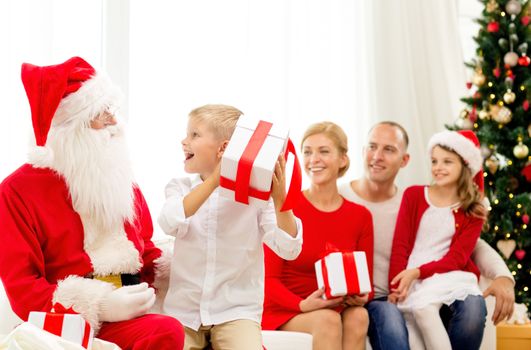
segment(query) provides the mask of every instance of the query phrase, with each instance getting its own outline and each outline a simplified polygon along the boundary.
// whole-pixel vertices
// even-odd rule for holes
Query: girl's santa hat
[[[473,131],[468,130],[450,131],[446,130],[441,132],[434,134],[429,141],[428,146],[428,152],[431,154],[433,147],[440,145],[450,148],[458,154],[462,158],[474,177],[474,181],[477,185],[481,193],[484,189],[484,184],[482,168],[483,160],[480,150],[480,143],[476,135]]]
[[[46,143],[50,127],[67,123],[79,125],[88,125],[91,120],[107,109],[116,107],[122,99],[122,95],[119,89],[112,83],[108,77],[101,73],[97,73],[93,67],[80,57],[74,57],[61,64],[48,66],[38,66],[27,63],[22,63],[21,77],[30,104],[34,133],[37,147],[30,152],[30,163],[45,165],[53,161],[53,154],[50,148],[46,147]]]

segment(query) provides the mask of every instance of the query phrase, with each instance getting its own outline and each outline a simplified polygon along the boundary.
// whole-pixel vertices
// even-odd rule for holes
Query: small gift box
[[[325,287],[325,292],[323,296],[326,299],[348,295],[356,295],[368,293],[372,290],[367,261],[365,252],[361,251],[355,251],[353,252],[333,252],[329,253],[323,258],[315,262],[315,268],[318,286],[320,288]]]
[[[80,345],[87,349],[91,349],[94,335],[93,330],[89,323],[80,315],[74,312],[71,308],[67,309],[55,303],[53,312],[30,312],[28,322],[44,330],[61,337],[67,340]]]
[[[496,337],[497,349],[503,350],[516,349],[531,349],[531,323],[525,324],[524,325],[514,324],[500,323],[496,328]]]
[[[261,208],[266,206],[270,197],[272,180],[278,156],[284,152],[286,157],[288,152],[295,156],[293,172],[289,191],[283,209],[291,209],[294,198],[300,193],[301,181],[301,172],[293,144],[288,138],[288,129],[277,123],[273,124],[267,121],[241,116],[238,121],[234,132],[229,143],[224,151],[221,163],[220,190],[220,195],[234,200],[241,203],[248,204]]]

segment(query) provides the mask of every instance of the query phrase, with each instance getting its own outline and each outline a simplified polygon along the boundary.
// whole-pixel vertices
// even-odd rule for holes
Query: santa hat
[[[479,190],[483,193],[484,184],[482,168],[483,160],[480,150],[480,143],[474,132],[469,130],[450,131],[447,130],[434,134],[429,141],[428,146],[428,152],[431,154],[433,147],[437,145],[441,145],[449,148],[456,152],[464,161],[467,166],[470,170]]]
[[[33,152],[41,153],[36,157],[42,158],[46,154],[50,158],[50,150],[42,149],[46,144],[47,138],[51,125],[59,125],[66,122],[76,121],[82,123],[87,123],[106,109],[118,105],[121,99],[121,92],[104,74],[96,72],[92,66],[80,57],[73,57],[61,64],[48,66],[38,66],[27,63],[22,64],[21,77],[30,105],[34,132],[37,148]]]

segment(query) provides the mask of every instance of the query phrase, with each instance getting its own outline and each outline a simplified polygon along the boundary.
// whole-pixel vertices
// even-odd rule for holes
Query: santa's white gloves
[[[101,313],[99,319],[105,322],[114,322],[128,320],[144,315],[153,305],[156,299],[154,289],[149,287],[147,283],[141,283],[136,285],[126,286],[116,289],[106,295],[102,300],[100,304]]]

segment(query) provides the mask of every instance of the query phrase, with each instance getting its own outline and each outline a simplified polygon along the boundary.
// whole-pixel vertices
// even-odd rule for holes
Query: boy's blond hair
[[[222,141],[230,139],[233,133],[239,117],[244,114],[236,108],[228,105],[218,104],[208,104],[192,110],[189,114],[189,119],[198,122],[204,122],[217,138]]]

